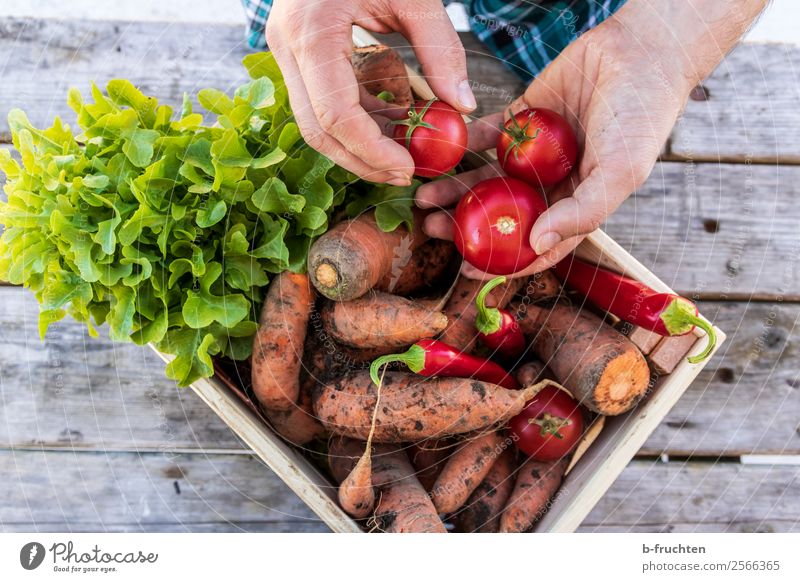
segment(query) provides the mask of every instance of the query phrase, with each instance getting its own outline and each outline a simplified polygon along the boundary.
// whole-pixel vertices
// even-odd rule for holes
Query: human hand
[[[296,121],[306,142],[341,166],[368,180],[408,186],[414,171],[414,163],[408,151],[382,132],[386,119],[368,114],[387,105],[360,90],[350,61],[353,23],[376,33],[400,32],[413,46],[426,78],[437,97],[465,114],[475,108],[475,100],[468,82],[464,49],[443,7],[441,0],[359,0],[348,2],[333,0],[315,0],[311,2],[293,2],[289,0],[275,0],[267,24],[267,41],[283,73]]]
[[[631,31],[612,18],[586,33],[571,44],[540,74],[510,109],[513,114],[527,107],[546,107],[560,113],[575,130],[580,152],[575,168],[565,180],[545,193],[550,208],[535,222],[529,242],[540,257],[529,267],[513,276],[528,275],[548,268],[570,253],[587,234],[593,231],[648,177],[692,87],[687,75],[667,60],[664,49],[649,45],[642,37],[641,30]],[[496,162],[456,176],[424,185],[417,190],[417,204],[424,208],[451,208],[473,184],[503,173]],[[498,114],[471,123],[469,147],[471,151],[482,151],[495,145],[503,117]],[[453,239],[453,221],[447,212],[437,212],[427,218],[424,228],[432,237]],[[466,263],[462,272],[468,277],[483,278],[485,274]]]

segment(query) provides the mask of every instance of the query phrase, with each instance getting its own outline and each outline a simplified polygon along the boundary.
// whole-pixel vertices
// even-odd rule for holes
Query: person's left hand
[[[510,109],[515,113],[526,107],[542,107],[554,110],[566,118],[576,132],[579,146],[579,157],[575,168],[565,180],[546,193],[549,209],[535,222],[529,243],[540,256],[532,265],[511,277],[528,275],[549,268],[571,252],[585,236],[595,230],[648,177],[692,87],[687,77],[668,60],[669,56],[611,18],[575,41],[540,74]],[[447,208],[452,206],[477,182],[503,173],[496,162],[471,171],[420,186],[416,195],[417,205],[423,208]],[[499,113],[470,123],[470,151],[483,151],[495,145],[503,115]],[[453,223],[449,212],[435,212],[426,219],[424,229],[431,237],[453,239]],[[467,277],[484,278],[485,274],[466,263],[462,270]]]

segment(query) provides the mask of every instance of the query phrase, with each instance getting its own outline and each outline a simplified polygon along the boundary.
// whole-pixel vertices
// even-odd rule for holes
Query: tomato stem
[[[524,126],[520,126],[515,114],[511,116],[512,125],[509,127],[502,126],[502,131],[511,138],[511,143],[504,153],[503,166],[506,162],[509,154],[513,149],[515,159],[519,160],[519,150],[521,145],[527,141],[536,140],[542,128],[536,128],[534,135],[530,136],[526,134],[530,125],[532,116],[529,115]]]
[[[413,133],[418,127],[422,127],[437,131],[441,130],[437,127],[424,121],[423,118],[436,99],[432,97],[426,104],[420,112],[417,112],[413,103],[411,105],[408,112],[408,119],[391,121],[389,125],[404,125],[408,127],[406,131],[405,138],[406,149],[410,149],[411,145],[411,138]]]
[[[548,435],[552,435],[559,439],[563,439],[565,437],[557,431],[572,424],[572,420],[556,416],[549,413],[544,413],[543,415],[535,419],[529,419],[527,423],[540,426],[540,436],[545,437]]]

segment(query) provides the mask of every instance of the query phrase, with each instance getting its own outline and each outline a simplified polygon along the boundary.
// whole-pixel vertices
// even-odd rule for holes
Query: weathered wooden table
[[[733,52],[704,85],[696,90],[650,179],[604,226],[616,240],[675,289],[702,301],[702,311],[728,333],[728,341],[581,527],[586,531],[800,531],[800,333],[797,329],[800,306],[800,48],[787,45],[743,45]],[[76,323],[66,322],[54,327],[43,344],[38,340],[36,301],[22,288],[0,286],[0,517],[1,531],[323,531],[327,529],[193,394],[164,379],[162,362],[147,349],[92,339]],[[167,103],[179,104],[183,93],[210,86],[231,91],[245,76],[239,60],[246,52],[240,27],[139,23],[69,22],[0,19],[0,143],[10,142],[5,113],[12,107],[23,107],[36,125],[48,124],[56,114],[74,120],[64,101],[67,88],[124,76]],[[497,110],[522,90],[517,80],[467,34],[471,78],[483,112]]]

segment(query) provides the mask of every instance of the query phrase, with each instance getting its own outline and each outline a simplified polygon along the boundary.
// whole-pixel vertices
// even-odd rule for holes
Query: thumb
[[[596,230],[630,193],[629,188],[613,188],[613,182],[604,180],[600,171],[595,170],[577,187],[573,195],[559,200],[538,218],[531,231],[530,243],[536,254],[542,255],[563,241],[573,237],[586,235]]]
[[[404,17],[400,11],[400,22],[404,35],[413,47],[416,55],[422,67],[423,74],[437,97],[463,113],[467,113],[475,109],[477,105],[468,80],[465,52],[462,44],[440,0],[432,0],[415,9],[420,14],[424,14],[425,18],[408,15]]]

